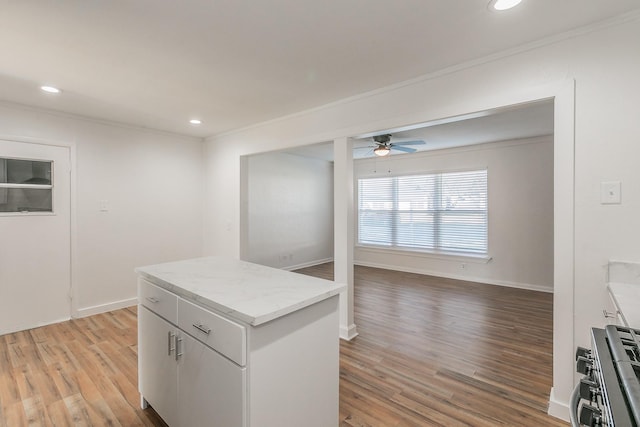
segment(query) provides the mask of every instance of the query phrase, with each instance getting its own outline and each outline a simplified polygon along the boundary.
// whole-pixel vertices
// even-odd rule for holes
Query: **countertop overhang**
[[[205,257],[135,268],[139,275],[152,283],[195,303],[220,312],[230,317],[253,326],[260,325],[331,297],[347,289],[346,285],[322,279],[229,258],[221,257]]]

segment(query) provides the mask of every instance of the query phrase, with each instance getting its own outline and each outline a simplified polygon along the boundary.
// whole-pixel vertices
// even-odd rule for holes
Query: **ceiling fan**
[[[392,134],[384,134],[380,135],[377,135],[372,138],[376,145],[361,148],[374,148],[373,153],[378,156],[387,156],[393,150],[401,151],[407,153],[413,153],[417,151],[417,149],[407,146],[416,145],[424,145],[426,141],[419,140],[391,142]]]

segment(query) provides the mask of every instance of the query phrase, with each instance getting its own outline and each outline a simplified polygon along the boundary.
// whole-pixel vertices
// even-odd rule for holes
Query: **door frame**
[[[68,150],[69,159],[70,175],[69,201],[70,205],[70,222],[69,226],[70,232],[69,258],[70,262],[70,281],[69,285],[70,293],[70,307],[69,318],[78,318],[78,291],[77,286],[75,286],[77,274],[77,226],[76,171],[76,142],[58,141],[47,139],[7,134],[0,134],[0,140],[13,142],[64,148]]]

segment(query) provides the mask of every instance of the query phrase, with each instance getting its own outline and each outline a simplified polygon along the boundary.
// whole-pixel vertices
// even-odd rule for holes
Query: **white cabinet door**
[[[185,333],[181,333],[180,351],[182,355],[179,362],[178,377],[179,388],[178,393],[180,422],[180,426],[199,427],[242,427],[246,425],[245,416],[245,399],[246,369],[235,364]]]
[[[168,425],[173,427],[178,426],[177,419],[178,412],[177,369],[175,345],[176,328],[143,306],[138,305],[138,316],[139,338],[138,342],[139,390],[142,396],[164,420]]]

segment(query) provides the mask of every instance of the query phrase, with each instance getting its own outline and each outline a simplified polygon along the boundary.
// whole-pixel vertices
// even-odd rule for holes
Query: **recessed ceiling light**
[[[195,125],[199,125],[203,122],[201,120],[197,119],[191,119],[189,122],[190,124]]]
[[[61,90],[55,87],[51,86],[46,86],[46,85],[40,87],[42,91],[49,92],[47,93],[52,93],[56,94],[61,93]]]
[[[492,10],[502,11],[505,10],[510,9],[518,5],[522,0],[491,0],[489,4],[489,9]]]

